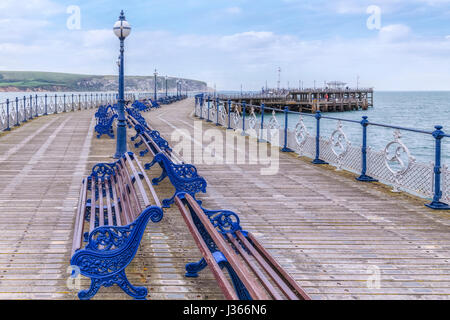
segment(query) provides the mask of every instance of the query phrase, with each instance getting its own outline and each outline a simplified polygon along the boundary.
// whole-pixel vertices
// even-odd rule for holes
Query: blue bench
[[[150,152],[153,157],[152,162],[145,164],[145,169],[150,170],[155,164],[159,164],[162,170],[161,176],[152,180],[153,185],[159,185],[167,176],[175,189],[174,195],[171,198],[162,200],[163,208],[169,208],[174,202],[175,195],[180,192],[186,192],[195,198],[196,194],[201,192],[206,194],[207,181],[198,174],[196,167],[190,164],[185,164],[182,158],[170,148],[169,143],[161,137],[160,133],[147,125],[145,127],[130,115],[128,115],[128,121],[135,126],[136,136],[131,138],[135,141],[138,137],[141,141],[136,143],[134,147],[139,148],[142,144],[146,148],[140,152],[140,156],[144,156]]]
[[[239,217],[236,213],[226,210],[206,210],[192,197],[184,192],[176,195],[175,201],[203,257],[200,261],[186,264],[186,278],[197,278],[199,272],[209,266],[227,300],[311,300],[308,295],[289,274],[251,233],[242,229]],[[228,272],[229,277],[225,276],[224,269]]]
[[[75,273],[76,267],[81,275],[91,278],[90,288],[79,292],[78,297],[83,300],[91,299],[101,287],[110,287],[117,284],[125,293],[136,299],[145,299],[148,292],[146,287],[135,287],[128,281],[125,270],[135,256],[147,225],[150,220],[154,223],[158,223],[164,217],[160,202],[148,177],[145,173],[144,169],[133,153],[128,153],[115,163],[99,163],[93,169],[91,175],[83,180],[79,199],[73,238],[71,265]]]
[[[98,110],[95,115],[96,119],[97,119],[97,123],[95,127],[95,131],[99,134],[97,134],[97,138],[99,138],[103,135],[105,134],[112,138],[114,138],[113,124],[115,119],[119,116],[116,114],[113,106],[109,105],[110,106],[100,106]]]

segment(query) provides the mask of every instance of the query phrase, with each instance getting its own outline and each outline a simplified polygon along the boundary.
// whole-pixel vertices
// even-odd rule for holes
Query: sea
[[[370,122],[433,132],[436,125],[444,126],[444,132],[450,134],[450,92],[429,91],[425,92],[393,92],[374,91],[374,106],[365,111],[355,111],[324,113],[323,115],[337,118],[361,121],[362,116],[367,116]],[[401,130],[401,140],[408,149],[412,157],[421,162],[434,162],[435,152],[435,139],[430,135]],[[368,146],[375,150],[383,150],[391,142],[395,140],[394,129],[372,126],[368,127]],[[362,144],[362,128],[360,124],[354,123],[342,122],[342,129],[350,143],[356,147]],[[337,120],[321,119],[321,136],[330,137],[339,125]],[[0,104],[7,99],[13,100],[17,97],[21,98],[36,94],[28,92],[0,92]],[[450,166],[450,138],[444,138],[442,142],[442,163]],[[315,119],[307,116],[301,116],[310,134],[315,135]],[[299,115],[289,114],[288,128],[294,129],[299,120]],[[44,93],[36,93],[40,95],[58,95],[85,94],[78,92],[48,92]],[[284,127],[284,114],[277,114],[277,119],[281,126]],[[267,121],[270,115],[266,114]]]

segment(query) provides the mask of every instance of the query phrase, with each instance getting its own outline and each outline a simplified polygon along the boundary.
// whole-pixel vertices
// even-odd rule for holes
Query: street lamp
[[[168,96],[168,77],[166,74],[165,78],[165,82],[166,94],[166,99]]]
[[[157,78],[158,74],[156,69],[155,68],[154,77],[155,88],[154,91],[154,100],[157,101]]]
[[[126,122],[124,108],[125,101],[124,98],[124,41],[126,37],[128,37],[131,32],[131,26],[126,20],[123,10],[122,10],[118,21],[114,25],[113,30],[115,35],[119,38],[120,42],[120,54],[118,63],[119,65],[119,77],[118,110],[117,140],[116,151],[114,158],[118,159],[122,157],[127,151],[126,136]]]

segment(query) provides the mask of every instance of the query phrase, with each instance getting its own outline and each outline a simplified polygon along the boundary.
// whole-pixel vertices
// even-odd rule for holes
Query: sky
[[[108,0],[70,0],[66,1],[46,0],[0,0],[0,70],[19,71],[43,71],[94,74],[118,74],[117,62],[119,42],[111,30],[122,8],[133,29],[126,41],[126,62],[125,71],[127,75],[152,75],[156,67],[159,74],[201,80],[220,90],[251,90],[258,90],[265,86],[277,87],[278,68],[281,67],[281,87],[298,87],[302,83],[304,87],[321,86],[327,81],[341,80],[351,86],[373,87],[377,90],[450,90],[450,0],[145,0],[112,1]]]

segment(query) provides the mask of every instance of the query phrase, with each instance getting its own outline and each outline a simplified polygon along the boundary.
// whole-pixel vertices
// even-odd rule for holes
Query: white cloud
[[[238,15],[242,13],[242,9],[239,7],[230,7],[225,9],[225,12],[232,15]]]
[[[405,25],[400,24],[397,24],[393,25],[389,25],[381,28],[379,35],[380,39],[385,42],[396,42],[403,41],[407,40],[410,35],[411,31],[409,27]]]
[[[363,85],[374,86],[379,89],[450,89],[450,36],[437,38],[418,38],[407,25],[393,24],[382,27],[377,37],[362,39],[338,39],[306,41],[294,35],[276,33],[269,31],[254,30],[222,35],[192,34],[175,34],[164,31],[140,31],[134,30],[126,42],[126,73],[136,75],[151,75],[155,67],[164,74],[187,77],[208,81],[211,86],[216,82],[218,89],[238,89],[242,82],[245,89],[260,89],[268,79],[270,85],[276,86],[277,73],[276,68],[281,65],[283,83],[296,83],[303,79],[306,85],[312,85],[312,81],[337,80],[353,83],[359,73]],[[6,31],[0,33],[0,47],[3,69],[14,70],[36,70],[99,74],[117,74],[116,60],[119,53],[118,42],[110,29],[69,31],[65,27],[51,32],[46,32],[52,21],[33,11],[38,10],[56,15],[60,10],[49,0],[16,1],[0,0],[0,23],[7,26]],[[426,2],[433,6],[449,2],[445,0],[411,0]],[[348,0],[338,2],[357,5],[348,11],[358,9],[357,2]],[[24,17],[18,14],[20,5],[24,5]],[[16,9],[7,17],[4,10]],[[238,14],[239,10],[233,8],[230,13]],[[392,0],[395,5],[405,1]],[[374,4],[382,2],[373,0]]]

